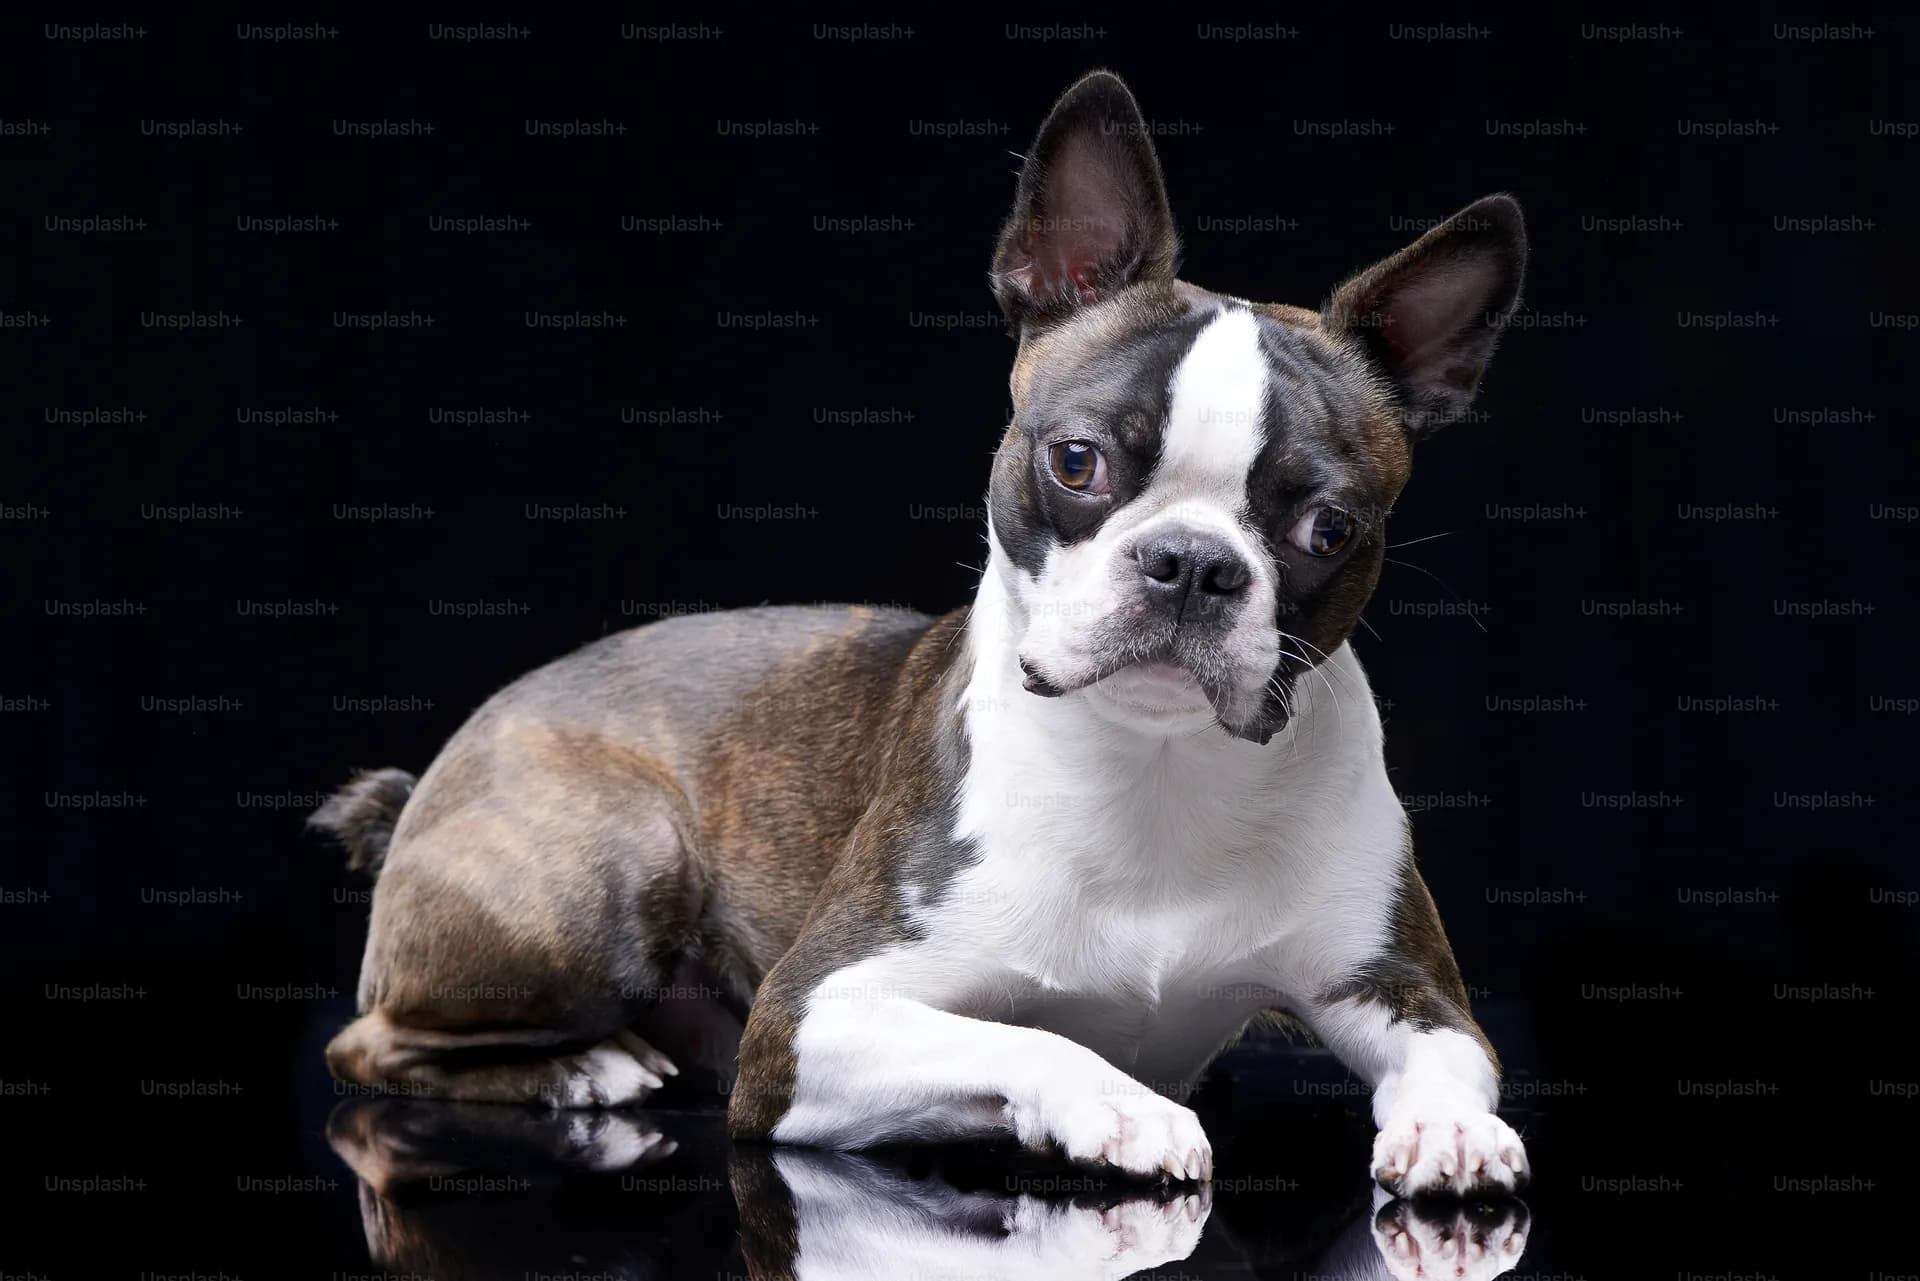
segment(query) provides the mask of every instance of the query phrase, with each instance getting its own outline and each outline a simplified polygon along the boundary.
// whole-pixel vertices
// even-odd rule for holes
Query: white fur
[[[1255,313],[1243,308],[1223,309],[1202,329],[1174,373],[1155,489],[1181,493],[1205,492],[1231,512],[1245,501],[1248,474],[1265,446],[1264,410],[1268,363],[1261,347]]]
[[[560,1060],[569,1071],[556,1105],[569,1108],[586,1108],[601,1105],[617,1107],[637,1100],[663,1084],[661,1078],[639,1062],[633,1053],[612,1038],[582,1053]]]

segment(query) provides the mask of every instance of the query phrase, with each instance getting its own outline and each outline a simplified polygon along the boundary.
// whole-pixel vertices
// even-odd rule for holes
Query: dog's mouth
[[[1216,702],[1196,675],[1184,665],[1163,661],[1129,663],[1093,684],[1103,692],[1121,701],[1139,706],[1142,710],[1170,714],[1212,708]]]
[[[1150,657],[1090,663],[1072,675],[1058,676],[1050,674],[1029,658],[1021,656],[1019,660],[1025,690],[1043,697],[1057,697],[1099,685],[1111,690],[1159,690],[1162,694],[1185,693],[1214,697],[1207,693],[1210,682],[1205,677],[1210,674],[1205,666],[1180,661],[1170,654],[1161,654]]]
[[[1023,655],[1019,660],[1027,691],[1043,697],[1057,697],[1087,689],[1144,720],[1173,722],[1209,715],[1230,735],[1259,744],[1267,743],[1286,721],[1284,709],[1270,688],[1249,698],[1249,681],[1211,647],[1202,648],[1172,645],[1152,655],[1095,663],[1069,677],[1051,675]]]

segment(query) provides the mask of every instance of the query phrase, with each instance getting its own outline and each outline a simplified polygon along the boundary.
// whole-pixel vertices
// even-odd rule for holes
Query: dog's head
[[[1149,129],[1123,82],[1102,71],[1077,82],[1056,104],[1028,154],[992,266],[993,290],[1020,338],[1012,380],[1014,417],[997,454],[989,500],[991,538],[1013,614],[1019,660],[1036,695],[1083,691],[1133,724],[1170,729],[1209,715],[1235,735],[1264,743],[1285,723],[1294,679],[1345,642],[1381,573],[1387,513],[1409,475],[1411,442],[1464,411],[1518,298],[1526,252],[1521,211],[1508,196],[1487,196],[1338,288],[1320,310],[1251,303],[1176,280],[1178,243]]]

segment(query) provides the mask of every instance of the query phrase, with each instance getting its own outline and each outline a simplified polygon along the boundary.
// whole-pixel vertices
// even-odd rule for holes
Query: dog
[[[1209,1180],[1213,1154],[1199,1120],[1177,1098],[1256,1017],[1301,1025],[1373,1088],[1372,1177],[1400,1195],[1510,1193],[1529,1177],[1522,1139],[1498,1115],[1498,1059],[1477,1023],[1383,763],[1382,723],[1348,639],[1382,571],[1388,512],[1407,481],[1413,444],[1464,414],[1518,298],[1528,250],[1520,207],[1504,194],[1483,198],[1338,287],[1319,310],[1248,302],[1177,278],[1178,240],[1149,126],[1120,78],[1095,71],[1059,98],[1027,154],[989,278],[1017,338],[1008,423],[988,483],[988,559],[971,606],[939,618],[875,608],[761,608],[674,618],[606,637],[507,686],[466,721],[417,783],[398,769],[359,774],[311,819],[378,873],[354,1021],[328,1045],[330,1070],[349,1083],[461,1100],[617,1108],[657,1090],[678,1065],[652,1043],[648,1012],[693,964],[746,1011],[727,1114],[733,1137],[836,1149],[996,1135],[1149,1179]]]

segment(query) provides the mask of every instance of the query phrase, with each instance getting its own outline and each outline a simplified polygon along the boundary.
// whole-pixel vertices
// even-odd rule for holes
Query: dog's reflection
[[[545,1113],[495,1106],[380,1098],[344,1103],[329,1120],[328,1141],[359,1177],[362,1224],[372,1261],[387,1270],[450,1280],[560,1272],[644,1281],[693,1275],[773,1278],[1046,1278],[1119,1278],[1175,1263],[1192,1276],[1247,1275],[1246,1236],[1265,1238],[1270,1223],[1221,1224],[1209,1189],[1116,1185],[1071,1171],[991,1166],[939,1168],[930,1158],[725,1146],[714,1125],[683,1148],[664,1127],[685,1129],[687,1117],[656,1119],[643,1112]],[[1525,1247],[1529,1213],[1519,1201],[1455,1205],[1407,1203],[1376,1193],[1372,1209],[1354,1215],[1329,1249],[1294,1265],[1328,1281],[1419,1277],[1487,1281],[1515,1267]],[[1289,1255],[1290,1228],[1258,1253]]]

